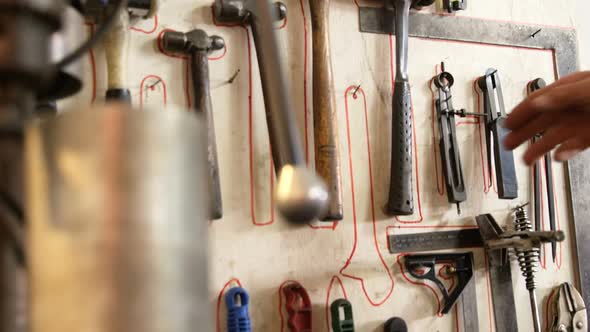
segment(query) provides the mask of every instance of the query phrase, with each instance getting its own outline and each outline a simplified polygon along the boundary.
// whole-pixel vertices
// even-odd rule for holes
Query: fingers
[[[581,72],[576,72],[572,74],[564,76],[564,77],[548,85],[544,88],[535,91],[529,94],[528,97],[533,98],[551,89],[567,84],[573,83],[586,78],[590,78],[590,71],[583,71]]]
[[[588,78],[590,78],[590,71],[579,71],[581,72],[576,72],[569,75],[567,75],[559,79],[548,85],[544,88],[540,90],[535,91],[535,93],[542,91],[544,91],[557,87],[567,84],[575,83],[575,82]]]
[[[547,130],[549,126],[555,124],[559,119],[560,114],[552,112],[553,113],[548,113],[534,117],[532,120],[516,131],[512,131],[505,137],[504,142],[505,147],[510,150],[514,149],[534,136]]]
[[[555,124],[550,127],[545,133],[542,138],[537,141],[528,148],[523,157],[524,161],[527,165],[531,165],[534,161],[555,147],[561,145],[556,156],[556,160],[566,160],[590,146],[590,113],[583,111],[575,111],[570,113],[566,113],[559,117]]]
[[[573,108],[579,108],[590,104],[590,95],[586,92],[590,90],[590,76],[584,78],[576,76],[553,86],[542,89],[532,94],[514,109],[505,122],[505,127],[511,130],[516,130],[523,126],[539,113],[554,111],[566,111]],[[581,78],[576,81],[575,78]]]
[[[523,157],[525,163],[530,166],[538,159],[545,154],[550,151],[556,146],[570,139],[575,135],[575,131],[570,129],[568,124],[562,124],[562,125],[555,127],[550,128],[542,137],[528,148]]]
[[[572,158],[587,148],[588,144],[584,140],[580,138],[572,138],[559,146],[556,150],[554,156],[555,160],[561,162],[566,161]]]

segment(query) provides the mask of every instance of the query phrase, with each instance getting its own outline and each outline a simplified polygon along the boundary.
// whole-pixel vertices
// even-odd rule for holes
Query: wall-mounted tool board
[[[454,310],[444,317],[437,316],[439,298],[430,287],[418,285],[401,268],[399,255],[388,254],[386,235],[462,228],[475,226],[474,215],[491,212],[503,224],[510,222],[509,209],[530,199],[532,172],[520,163],[523,148],[516,151],[520,191],[517,201],[500,201],[486,180],[484,126],[471,118],[461,120],[457,129],[468,190],[468,199],[459,217],[455,207],[447,203],[436,140],[438,131],[433,106],[433,93],[429,84],[441,60],[455,77],[454,106],[476,112],[481,102],[474,90],[474,80],[489,67],[498,68],[508,111],[524,98],[527,81],[540,76],[549,82],[555,80],[552,52],[410,38],[410,70],[415,120],[416,215],[397,219],[386,217],[381,211],[387,197],[389,174],[393,47],[394,37],[359,32],[357,0],[332,0],[331,33],[338,112],[345,219],[339,223],[319,223],[298,227],[288,224],[274,211],[271,192],[274,186],[259,76],[251,33],[243,27],[221,27],[212,22],[211,0],[163,0],[157,18],[136,23],[132,31],[131,53],[128,67],[134,104],[140,108],[162,108],[164,104],[190,105],[187,60],[162,54],[156,41],[164,29],[187,30],[197,27],[225,38],[227,49],[211,55],[210,70],[225,217],[210,224],[211,287],[210,301],[216,315],[218,331],[225,331],[225,307],[220,295],[233,279],[249,291],[254,331],[287,331],[285,312],[281,310],[280,288],[289,280],[297,281],[307,289],[313,303],[314,331],[329,331],[328,305],[337,298],[346,297],[352,302],[357,331],[381,331],[384,320],[398,315],[408,322],[410,331],[462,331],[462,316]],[[313,165],[311,54],[311,27],[307,0],[285,0],[289,10],[287,21],[279,24],[282,51],[290,80],[292,100],[309,162]],[[573,26],[569,9],[575,1],[531,0],[492,1],[470,0],[468,10],[457,14],[488,19],[567,27]],[[548,255],[542,257],[542,267],[538,275],[538,293],[545,326],[547,295],[552,288],[565,281],[574,281],[573,243],[569,237],[558,247],[557,264],[553,263]],[[83,104],[102,102],[106,88],[104,52],[99,46],[86,59],[88,67],[84,91],[73,99]],[[482,250],[475,250],[476,280],[480,331],[494,331],[494,325],[490,303],[490,287]],[[567,235],[571,235],[564,166],[555,162],[554,170],[558,225]],[[532,330],[528,296],[519,270],[513,261],[513,277],[521,331]],[[238,70],[234,83],[227,82]]]

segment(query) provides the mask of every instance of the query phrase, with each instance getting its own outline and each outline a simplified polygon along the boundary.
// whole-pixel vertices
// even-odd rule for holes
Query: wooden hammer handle
[[[210,211],[210,220],[216,220],[222,218],[223,212],[218,159],[218,155],[216,145],[216,139],[212,107],[212,101],[210,93],[210,81],[209,74],[208,55],[206,51],[196,51],[191,56],[191,62],[193,83],[194,107],[195,112],[200,114],[204,117],[207,128],[207,145],[209,173]]]
[[[105,50],[108,76],[107,97],[108,100],[114,100],[130,102],[130,96],[128,88],[127,69],[127,62],[129,51],[129,23],[130,17],[126,8],[118,11],[116,20],[114,24],[106,35],[104,41],[104,46]]]
[[[341,166],[339,151],[338,126],[337,113],[334,90],[333,72],[330,51],[329,26],[329,0],[310,0],[310,4],[313,38],[313,108],[314,130],[315,159],[316,171],[325,181],[328,187],[330,200],[328,211],[324,215],[320,216],[320,220],[341,220],[343,216],[343,208],[340,170]]]

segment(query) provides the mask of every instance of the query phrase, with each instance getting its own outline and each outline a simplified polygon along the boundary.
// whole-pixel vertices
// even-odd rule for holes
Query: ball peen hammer
[[[313,113],[315,157],[315,170],[323,178],[327,185],[329,194],[329,204],[325,214],[320,216],[319,220],[341,220],[343,216],[343,209],[341,179],[341,162],[339,152],[338,125],[333,76],[333,72],[330,49],[329,26],[329,14],[330,0],[309,0],[313,41]]]
[[[413,205],[412,140],[412,115],[410,86],[408,72],[408,50],[409,16],[410,7],[419,9],[432,4],[435,0],[386,0],[392,2],[395,10],[396,58],[396,69],[393,99],[391,161],[389,196],[385,211],[388,215],[411,215],[413,211]]]
[[[218,161],[214,123],[210,90],[208,54],[213,51],[223,49],[225,45],[224,40],[218,36],[208,36],[206,32],[200,29],[196,29],[186,33],[173,31],[166,31],[162,37],[162,44],[164,49],[171,52],[185,54],[189,55],[192,73],[193,94],[195,101],[193,106],[196,113],[202,114],[205,119],[207,127],[207,144],[209,171],[210,213],[210,218],[213,220],[222,218],[222,202]]]
[[[106,55],[108,78],[108,85],[106,95],[106,101],[119,101],[131,104],[131,95],[129,89],[127,71],[127,61],[129,53],[129,34],[130,20],[136,17],[140,17],[145,19],[153,17],[156,13],[159,5],[159,0],[127,0],[126,10],[121,10],[116,14],[117,18],[114,24],[104,39],[104,44]]]
[[[275,168],[278,178],[275,196],[278,210],[288,221],[299,223],[310,221],[322,214],[326,207],[328,199],[328,194],[323,181],[307,168],[303,153],[298,129],[295,124],[289,91],[278,47],[277,37],[274,30],[273,21],[286,15],[286,7],[282,4],[275,5],[273,14],[269,0],[214,0],[214,14],[218,22],[234,24],[247,24],[251,26],[254,39],[260,72],[271,150]]]

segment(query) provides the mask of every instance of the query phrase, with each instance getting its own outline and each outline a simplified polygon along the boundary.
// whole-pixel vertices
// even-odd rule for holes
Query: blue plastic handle
[[[234,287],[227,291],[225,298],[228,312],[227,321],[227,332],[251,332],[251,325],[248,308],[249,306],[249,296],[245,289],[238,287]]]

